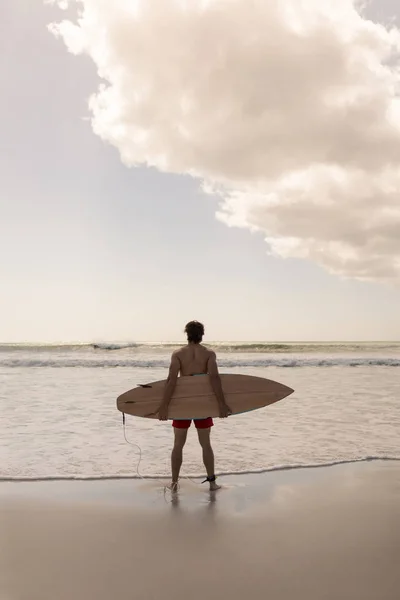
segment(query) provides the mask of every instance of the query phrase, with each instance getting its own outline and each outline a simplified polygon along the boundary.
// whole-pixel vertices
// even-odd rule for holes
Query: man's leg
[[[171,465],[172,475],[171,490],[176,492],[178,484],[179,476],[183,458],[183,448],[185,444],[187,436],[188,428],[182,428],[174,427],[174,445],[171,456]]]
[[[205,466],[208,477],[212,477],[215,475],[214,468],[214,455],[210,440],[210,436],[211,428],[210,427],[206,428],[197,428],[198,438],[202,449],[204,466]],[[214,481],[210,481],[210,490],[214,491],[221,488]]]

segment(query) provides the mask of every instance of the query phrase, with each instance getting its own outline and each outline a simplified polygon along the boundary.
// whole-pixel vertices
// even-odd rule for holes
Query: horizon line
[[[85,341],[79,340],[67,341],[63,340],[53,341],[44,340],[40,341],[0,341],[0,346],[82,346],[107,344],[183,344],[187,343],[186,339],[176,340],[160,339],[156,340],[106,340]],[[323,339],[297,340],[293,339],[289,340],[279,339],[272,340],[264,339],[250,339],[246,340],[234,339],[222,339],[220,340],[211,340],[202,342],[206,345],[209,344],[307,344],[329,344],[347,343],[345,344],[356,343],[362,344],[371,343],[400,343],[400,339],[368,339],[364,340],[354,339]]]

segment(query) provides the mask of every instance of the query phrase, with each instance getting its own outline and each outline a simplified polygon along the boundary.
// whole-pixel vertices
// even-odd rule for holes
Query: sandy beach
[[[5,600],[125,600],[225,598],[237,600],[247,597],[253,600],[347,600],[398,600],[400,585],[399,561],[400,557],[400,468],[399,463],[385,461],[251,475],[220,477],[223,489],[212,495],[197,481],[184,480],[175,500],[163,491],[163,480],[138,480],[2,483],[0,487],[0,519],[1,597]]]

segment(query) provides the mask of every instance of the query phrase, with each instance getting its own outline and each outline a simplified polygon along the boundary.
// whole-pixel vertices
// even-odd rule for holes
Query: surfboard
[[[293,389],[275,381],[260,377],[238,374],[220,374],[222,385],[227,404],[232,408],[232,414],[238,414],[262,408],[283,399],[293,393]],[[212,389],[208,374],[201,376],[183,376],[178,378],[176,386],[169,408],[168,415],[169,419],[195,419],[219,416],[218,404]],[[158,419],[158,415],[154,413],[161,403],[166,380],[161,380],[141,385],[122,394],[117,399],[117,409],[123,413],[139,417]]]

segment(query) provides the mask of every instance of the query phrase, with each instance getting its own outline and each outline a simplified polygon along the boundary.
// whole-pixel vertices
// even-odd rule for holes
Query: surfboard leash
[[[142,479],[146,478],[140,473],[139,468],[140,464],[142,460],[142,451],[141,447],[137,444],[128,440],[126,433],[126,415],[122,411],[123,432],[125,441],[130,445],[136,447],[139,451],[139,460],[137,464],[136,471],[137,476]],[[196,481],[194,481],[190,476],[184,475],[179,478],[180,479],[184,478],[197,485],[200,484]],[[208,476],[202,483],[208,482],[212,482],[216,480],[216,476],[215,475],[210,478]],[[168,486],[164,486],[164,496],[167,491],[176,491],[174,490],[169,490]],[[179,488],[179,483],[177,483],[177,487]]]
[[[142,479],[144,479],[139,470],[139,468],[142,458],[142,452],[141,448],[138,444],[131,442],[127,439],[126,432],[126,422],[125,413],[122,413],[123,427],[124,438],[127,443],[131,445],[136,447],[139,451],[139,460],[137,464],[136,471],[137,476]]]
[[[208,482],[212,483],[216,481],[216,477],[217,478],[215,474],[211,476],[206,476],[208,477],[201,482],[202,484]]]

